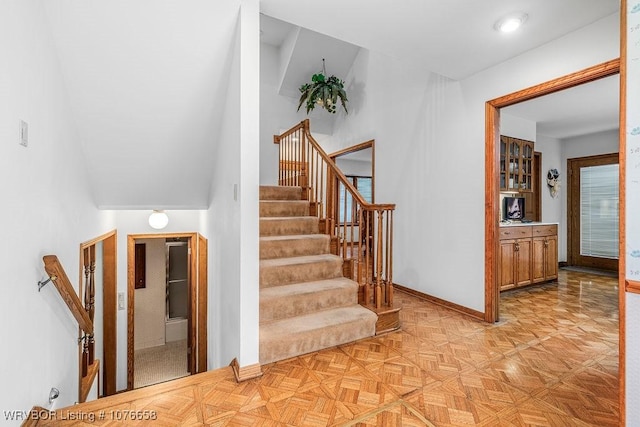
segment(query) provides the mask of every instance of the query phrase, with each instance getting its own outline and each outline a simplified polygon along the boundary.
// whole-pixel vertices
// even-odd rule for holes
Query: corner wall
[[[226,366],[236,357],[241,367],[258,364],[259,310],[259,281],[258,277],[259,261],[258,252],[259,224],[258,219],[260,135],[259,128],[259,66],[260,51],[259,42],[259,9],[257,0],[242,0],[234,42],[228,59],[229,79],[218,149],[213,160],[214,173],[211,191],[211,201],[206,220],[206,228],[211,235],[209,251],[209,331],[214,331],[214,339],[209,342],[209,369]]]

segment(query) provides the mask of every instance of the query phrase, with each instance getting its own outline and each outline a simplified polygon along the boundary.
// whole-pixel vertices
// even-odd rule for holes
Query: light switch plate
[[[22,120],[20,120],[20,145],[27,147],[28,145],[28,123]]]

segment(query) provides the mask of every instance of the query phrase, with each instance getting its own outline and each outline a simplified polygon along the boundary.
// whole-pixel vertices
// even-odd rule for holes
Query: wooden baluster
[[[382,238],[383,226],[382,217],[379,211],[373,211],[375,216],[377,214],[378,223],[376,248],[377,249],[376,270],[376,275],[375,302],[375,307],[380,308],[382,304],[382,288],[381,284],[382,278],[382,255],[383,251],[382,244]]]
[[[392,231],[392,215],[393,211],[389,210],[386,217],[387,223],[387,284],[387,299],[388,299],[387,303],[389,307],[393,307],[393,292],[392,269],[392,240],[393,236]]]
[[[89,290],[90,286],[89,282],[90,270],[90,257],[89,248],[85,248],[83,251],[84,282],[84,308],[88,315],[89,312],[90,298],[90,294]],[[84,330],[83,333],[82,339],[81,372],[83,377],[87,376],[89,361],[89,355],[87,337]]]
[[[88,372],[89,358],[88,350],[87,335],[83,335],[82,342],[83,340],[83,347],[82,358],[81,369],[82,377],[86,377]]]
[[[88,311],[89,317],[92,323],[94,323],[95,311],[95,270],[96,266],[95,253],[95,244],[89,247],[90,256],[89,277],[89,304]],[[89,334],[88,351],[88,359],[89,366],[93,364],[95,360],[95,340],[94,333]]]
[[[371,211],[367,210],[365,220],[365,230],[366,235],[365,248],[365,261],[364,265],[365,271],[365,300],[367,304],[371,303],[371,282],[372,284],[371,276],[372,274],[370,270],[371,252],[370,248],[371,238]]]

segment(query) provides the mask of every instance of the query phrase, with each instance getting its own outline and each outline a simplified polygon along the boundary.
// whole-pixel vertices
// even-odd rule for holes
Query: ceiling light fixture
[[[149,217],[148,221],[150,226],[155,229],[162,229],[166,227],[169,221],[167,214],[163,211],[159,210],[154,210]]]
[[[498,31],[504,33],[509,33],[515,31],[523,25],[527,19],[528,15],[524,13],[515,13],[504,17],[495,23],[494,28]]]

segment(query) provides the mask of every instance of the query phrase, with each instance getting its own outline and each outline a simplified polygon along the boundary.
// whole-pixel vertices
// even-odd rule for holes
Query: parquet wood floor
[[[263,377],[237,384],[230,367],[110,397],[70,408],[77,413],[94,415],[96,420],[63,420],[64,410],[59,411],[58,419],[43,424],[79,426],[85,425],[252,426],[617,426],[619,418],[618,397],[618,313],[616,278],[560,270],[559,282],[502,293],[501,301],[501,322],[492,325],[473,320],[458,313],[399,292],[395,296],[403,307],[401,314],[402,331],[263,366]],[[127,411],[155,411],[158,420],[123,420]]]

